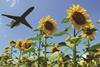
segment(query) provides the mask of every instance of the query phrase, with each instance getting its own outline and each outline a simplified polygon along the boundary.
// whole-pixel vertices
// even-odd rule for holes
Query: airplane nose
[[[32,10],[36,7],[33,6],[29,9],[33,9]]]

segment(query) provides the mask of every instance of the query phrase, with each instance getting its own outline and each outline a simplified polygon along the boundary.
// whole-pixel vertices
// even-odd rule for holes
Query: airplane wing
[[[35,7],[30,7],[29,9],[25,11],[22,15],[22,17],[26,17],[29,13],[31,13],[34,8]]]
[[[28,27],[32,29],[32,27],[25,19],[22,23]]]
[[[5,16],[12,19],[16,19],[18,17],[9,15],[3,14],[1,15],[4,16]]]

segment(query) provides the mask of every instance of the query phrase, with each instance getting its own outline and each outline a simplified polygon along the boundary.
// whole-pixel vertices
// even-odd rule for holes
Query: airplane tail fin
[[[0,15],[5,16],[12,19],[16,19],[17,17],[18,16],[14,16],[3,14]]]

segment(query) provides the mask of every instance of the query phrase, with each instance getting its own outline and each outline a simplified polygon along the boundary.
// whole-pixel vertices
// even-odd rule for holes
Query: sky
[[[96,24],[96,21],[100,19],[100,0],[0,0],[0,52],[3,52],[3,48],[8,45],[11,40],[16,40],[29,38],[37,34],[37,33],[33,31],[35,29],[38,27],[38,23],[40,19],[44,17],[49,15],[54,19],[57,21],[57,25],[58,27],[57,32],[58,32],[64,29],[65,27],[65,25],[61,24],[61,20],[67,16],[66,13],[66,9],[67,9],[73,5],[75,4],[79,4],[86,9],[89,14],[91,19],[93,23],[97,29],[100,29],[100,26]],[[7,23],[8,25],[11,21],[12,20],[6,17],[1,16],[1,14],[7,14],[12,15],[19,16],[26,10],[30,7],[32,6],[36,7],[35,8],[26,18],[28,22],[32,25],[33,29],[32,30],[26,27],[26,26],[22,24],[17,27],[16,27],[12,29],[6,26]],[[52,40],[48,40],[55,43],[57,43],[63,41],[65,41],[66,35],[60,37],[56,37]],[[98,31],[96,35],[96,36],[95,40],[90,43],[93,44],[100,42],[100,32]],[[83,48],[83,45],[79,45],[79,49]]]

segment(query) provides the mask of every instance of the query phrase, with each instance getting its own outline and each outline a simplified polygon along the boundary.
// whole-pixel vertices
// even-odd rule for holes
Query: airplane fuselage
[[[23,23],[25,19],[26,18],[20,17],[19,16],[16,20],[16,22]]]

